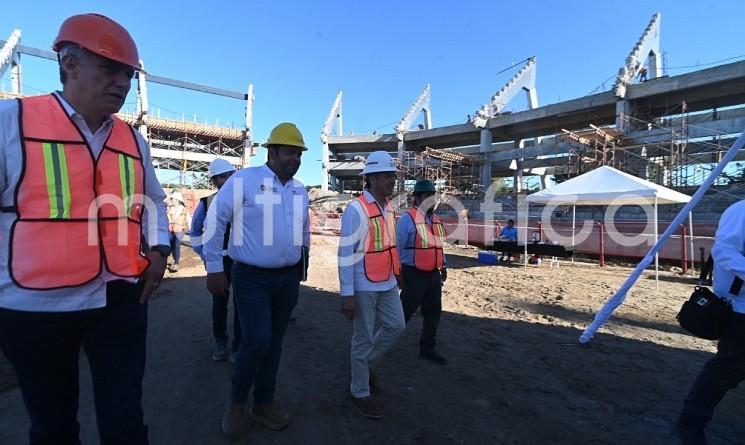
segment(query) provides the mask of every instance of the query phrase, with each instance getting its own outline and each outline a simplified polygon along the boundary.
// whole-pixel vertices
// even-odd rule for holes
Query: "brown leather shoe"
[[[246,435],[248,432],[248,423],[246,418],[245,405],[237,403],[230,403],[226,409],[222,418],[222,429],[225,436],[231,439],[236,439]]]
[[[354,404],[361,413],[368,418],[377,420],[384,418],[384,410],[382,401],[379,398],[371,396],[363,397],[358,398],[350,395],[351,398]]]
[[[277,431],[285,429],[289,426],[289,416],[287,414],[277,407],[277,404],[270,404],[253,407],[250,413],[252,419],[271,430]]]
[[[371,392],[379,393],[383,392],[383,387],[381,383],[380,375],[375,372],[371,369],[369,371],[369,384]]]

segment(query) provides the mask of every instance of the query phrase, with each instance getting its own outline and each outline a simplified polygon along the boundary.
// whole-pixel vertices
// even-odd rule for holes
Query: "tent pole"
[[[576,213],[576,207],[577,206],[573,205],[572,218],[572,247],[573,251],[572,256],[572,263],[576,262],[575,261],[576,245],[575,241]]]
[[[689,240],[690,244],[690,253],[691,251],[690,260],[690,270],[692,271],[694,270],[695,258],[694,250],[693,229],[692,212],[689,212],[689,232],[690,236]],[[695,276],[695,272],[693,272],[694,274]]]
[[[658,227],[658,200],[656,195],[654,201],[654,228],[655,246],[659,242]],[[655,252],[655,279],[656,289],[659,290],[659,254]]]

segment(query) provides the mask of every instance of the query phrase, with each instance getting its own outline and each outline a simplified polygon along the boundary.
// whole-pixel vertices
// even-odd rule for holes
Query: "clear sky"
[[[745,54],[740,31],[745,5],[741,0],[717,1],[522,1],[518,2],[421,0],[417,1],[192,1],[45,1],[5,1],[0,9],[0,38],[5,40],[13,29],[22,29],[22,44],[48,49],[62,21],[71,14],[99,11],[126,26],[137,42],[147,70],[153,74],[244,92],[250,82],[255,85],[254,140],[265,140],[275,123],[293,121],[300,127],[311,150],[305,155],[298,177],[307,184],[320,184],[321,158],[320,130],[338,90],[343,89],[344,131],[359,134],[375,131],[389,133],[427,83],[431,83],[433,126],[462,123],[515,73],[511,70],[497,75],[503,69],[534,55],[538,58],[537,86],[540,105],[587,95],[605,82],[606,89],[612,88],[613,78],[655,12],[662,13],[661,44],[671,76],[693,70],[696,66]],[[153,114],[159,108],[164,117],[205,120],[242,126],[245,102],[151,84],[148,89]],[[57,69],[52,62],[26,56],[22,59],[24,92],[29,94],[58,88]],[[522,96],[507,108],[517,111],[527,107]],[[0,82],[0,87],[10,88],[8,73]],[[253,164],[262,163],[266,153],[262,149]],[[126,108],[135,109],[131,93]]]

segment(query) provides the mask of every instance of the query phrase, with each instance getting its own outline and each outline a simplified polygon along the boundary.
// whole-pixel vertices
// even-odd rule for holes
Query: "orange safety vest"
[[[399,275],[399,261],[398,252],[396,247],[395,216],[392,211],[387,211],[385,218],[377,202],[368,202],[363,193],[358,199],[367,217],[369,226],[365,241],[364,270],[367,279],[372,282],[383,282],[389,280],[391,271],[397,276]]]
[[[95,159],[92,150],[55,95],[19,99],[23,167],[15,192],[15,204],[10,209],[18,215],[9,233],[9,269],[11,278],[18,287],[35,290],[46,290],[79,286],[90,282],[101,275],[104,265],[109,272],[120,277],[137,277],[148,267],[149,261],[141,253],[141,221],[144,199],[144,167],[134,130],[120,119],[113,117],[113,127],[100,155]]]
[[[441,270],[444,262],[443,249],[443,242],[446,238],[447,234],[441,221],[437,215],[432,214],[432,225],[428,224],[423,214],[416,209],[409,209],[408,213],[411,217],[415,227],[414,258],[414,264],[417,270],[428,271]]]

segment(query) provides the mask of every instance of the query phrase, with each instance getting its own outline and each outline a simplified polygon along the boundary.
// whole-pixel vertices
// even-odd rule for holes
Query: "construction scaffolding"
[[[556,179],[562,180],[569,179],[601,166],[611,166],[617,168],[622,161],[621,157],[617,157],[617,149],[620,144],[619,137],[621,132],[612,128],[600,128],[590,123],[591,130],[576,131],[562,130],[562,134],[557,137],[559,142],[566,142],[570,145],[567,170],[565,174]]]
[[[401,172],[399,176],[399,190],[404,190],[408,182],[416,180],[425,179],[432,181],[440,193],[448,193],[452,195],[459,195],[472,189],[474,185],[478,186],[479,182],[478,168],[469,155],[453,151],[434,149],[426,146],[425,149],[417,152],[409,151],[404,152],[402,158],[398,159],[398,167]]]
[[[188,184],[193,188],[212,188],[208,173],[209,162],[217,156],[230,161],[238,166],[243,156],[244,146],[244,140],[243,131],[237,129],[166,119],[149,117],[147,124],[147,138],[150,142],[154,168],[179,171],[178,184],[171,184],[183,187]],[[136,113],[117,113],[124,121],[134,126],[138,125]]]

